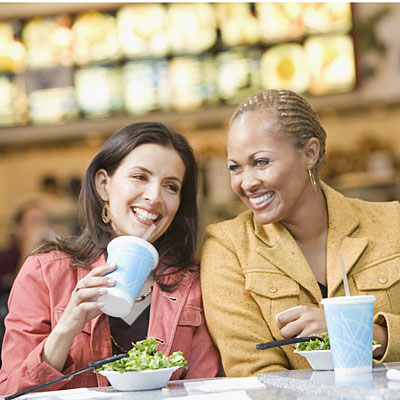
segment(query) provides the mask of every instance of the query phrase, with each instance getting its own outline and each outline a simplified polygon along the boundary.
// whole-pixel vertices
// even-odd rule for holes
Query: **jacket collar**
[[[327,204],[329,224],[327,242],[327,272],[328,296],[331,296],[342,282],[342,276],[338,253],[343,253],[347,273],[348,274],[365,249],[369,239],[353,237],[360,223],[350,203],[345,197],[320,181]],[[256,236],[264,243],[255,250],[271,263],[293,279],[311,293],[320,303],[321,293],[314,275],[306,259],[288,230],[280,223],[261,225],[253,220]]]
[[[324,184],[322,187],[327,200],[329,224],[327,243],[327,268],[328,296],[331,296],[343,282],[339,257],[339,252],[343,253],[347,276],[368,245],[368,237],[357,237],[357,231],[360,225],[360,221],[354,209],[349,200],[339,193]]]

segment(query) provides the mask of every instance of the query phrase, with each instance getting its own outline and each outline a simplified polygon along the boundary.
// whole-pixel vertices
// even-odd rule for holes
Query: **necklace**
[[[111,336],[112,343],[115,344],[113,345],[123,352],[126,353],[129,351],[120,346],[112,335]]]
[[[147,292],[137,298],[136,297],[136,301],[141,301],[143,300],[152,293],[153,289],[153,284],[148,290]]]

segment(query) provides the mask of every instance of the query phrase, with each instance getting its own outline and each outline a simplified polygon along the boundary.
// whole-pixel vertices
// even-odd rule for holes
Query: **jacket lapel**
[[[257,247],[256,251],[286,275],[290,277],[313,295],[317,301],[321,301],[321,294],[315,277],[308,263],[300,249],[287,229],[279,223],[263,226],[256,224],[256,236],[267,245]]]
[[[344,261],[347,275],[348,275],[368,245],[368,238],[364,237],[356,238],[355,233],[360,224],[359,218],[355,215],[354,211],[349,202],[344,196],[325,185],[322,185],[327,202],[329,219],[329,227],[327,241],[327,270],[328,296],[330,297],[334,295],[339,286],[343,284],[343,281],[339,256],[340,251],[343,255]],[[344,288],[342,293],[344,296]]]
[[[321,186],[327,202],[329,225],[327,241],[327,274],[328,296],[332,296],[343,282],[339,257],[339,251],[343,254],[346,270],[348,275],[368,244],[368,239],[352,237],[360,223],[347,199],[342,195],[321,182]],[[256,236],[263,242],[255,251],[284,273],[289,276],[313,295],[319,303],[322,297],[317,281],[306,259],[288,230],[281,223],[269,224],[264,226],[257,224],[254,220]]]

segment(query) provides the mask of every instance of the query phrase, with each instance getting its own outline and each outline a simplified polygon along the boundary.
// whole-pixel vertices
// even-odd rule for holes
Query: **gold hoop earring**
[[[110,209],[108,203],[105,202],[102,209],[102,213],[101,215],[102,217],[102,221],[106,224],[108,224],[111,220],[110,213]]]
[[[317,185],[313,174],[310,168],[308,168],[308,174],[313,188],[314,192],[317,192]]]

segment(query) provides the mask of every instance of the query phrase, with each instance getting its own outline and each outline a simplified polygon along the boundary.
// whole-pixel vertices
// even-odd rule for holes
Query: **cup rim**
[[[376,299],[377,298],[373,295],[359,295],[355,296],[343,296],[327,298],[322,299],[321,304],[326,305],[324,304],[331,305],[343,305],[362,304],[373,303]]]
[[[151,254],[152,254],[155,261],[155,266],[157,266],[159,262],[159,256],[158,252],[155,247],[151,243],[147,241],[142,238],[136,236],[122,235],[116,237],[109,242],[107,246],[107,252],[110,253],[110,248],[109,246],[118,241],[122,241],[135,242],[142,245],[148,249]]]

